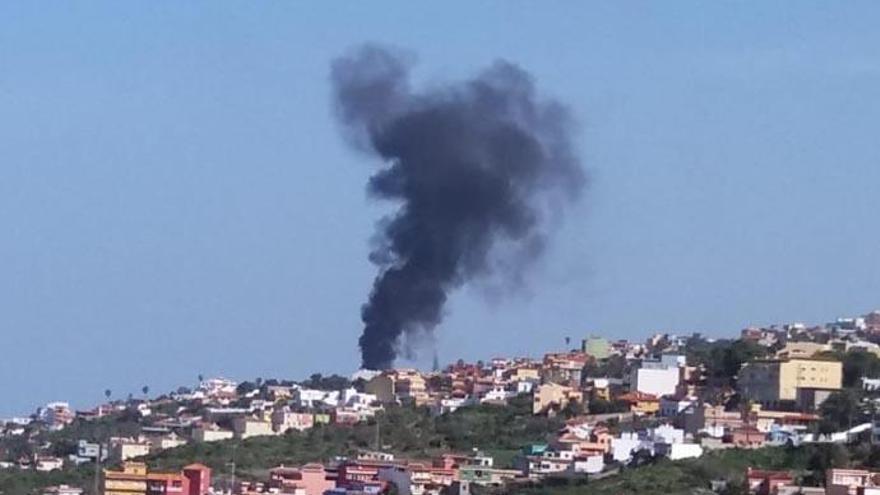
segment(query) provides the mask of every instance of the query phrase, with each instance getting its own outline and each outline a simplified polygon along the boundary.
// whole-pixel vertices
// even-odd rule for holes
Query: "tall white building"
[[[633,390],[653,395],[659,397],[674,394],[681,378],[681,366],[683,366],[683,361],[674,356],[670,358],[666,358],[658,362],[654,361],[649,361],[643,362],[639,368],[633,369],[630,378],[630,388]]]

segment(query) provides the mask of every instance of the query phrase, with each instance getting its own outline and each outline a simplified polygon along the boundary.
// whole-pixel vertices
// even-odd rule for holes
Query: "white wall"
[[[679,382],[679,368],[640,368],[633,371],[633,379],[631,383],[633,390],[654,395],[659,397],[661,396],[674,394],[676,388]]]
[[[684,439],[684,430],[676,428],[670,425],[666,424],[649,429],[649,436],[652,441],[672,444],[679,443],[683,443]]]
[[[594,456],[591,456],[582,461],[575,461],[572,465],[573,471],[579,473],[595,474],[603,471],[604,467],[604,460],[602,455],[598,455]]]
[[[611,438],[611,444],[612,456],[615,461],[626,463],[631,459],[633,451],[638,450],[642,443],[636,434],[629,434],[623,433],[620,438]]]
[[[675,460],[700,457],[703,453],[703,450],[701,446],[697,444],[687,443],[677,443],[670,446],[669,454],[668,455],[671,460]]]

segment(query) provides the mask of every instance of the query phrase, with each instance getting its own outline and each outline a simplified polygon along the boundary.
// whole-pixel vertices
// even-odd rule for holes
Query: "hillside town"
[[[349,377],[315,375],[304,381],[272,379],[245,381],[199,377],[198,385],[151,398],[145,386],[142,397],[115,398],[106,390],[107,402],[88,410],[74,410],[65,402],[50,402],[29,416],[3,419],[0,441],[0,469],[5,472],[94,472],[94,480],[81,486],[59,484],[40,487],[39,493],[58,495],[185,495],[228,494],[350,495],[396,493],[404,495],[465,494],[495,489],[505,493],[514,487],[558,478],[599,480],[656,460],[683,461],[730,449],[752,450],[775,446],[844,445],[873,443],[880,432],[873,416],[880,399],[880,311],[815,326],[796,323],[743,329],[738,339],[715,340],[694,335],[657,334],[638,342],[587,335],[578,344],[566,338],[567,350],[547,353],[540,359],[498,357],[474,363],[460,361],[425,372],[414,369],[362,370]],[[522,443],[508,459],[496,458],[487,446],[475,443],[462,451],[435,449],[429,457],[402,456],[382,439],[395,432],[382,432],[378,418],[397,408],[420,411],[432,418],[451,417],[469,410],[516,410],[554,426],[537,442]],[[262,465],[262,476],[235,472],[235,450],[258,440],[293,438],[319,428],[355,428],[375,428],[375,438],[356,450],[295,465]],[[880,494],[880,472],[829,466],[822,485],[807,486],[793,471],[749,468],[741,474],[746,491],[757,494]],[[166,453],[198,445],[235,446],[227,464],[209,466],[205,459],[191,458],[177,470],[154,469],[154,462]],[[717,479],[704,488],[725,494],[729,480]],[[108,427],[103,439],[89,425]]]

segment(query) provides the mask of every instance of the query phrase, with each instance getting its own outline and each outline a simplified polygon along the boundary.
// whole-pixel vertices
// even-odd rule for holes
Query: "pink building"
[[[323,495],[324,491],[332,489],[336,487],[336,482],[330,479],[323,465],[315,463],[311,463],[305,465],[300,468],[292,468],[281,466],[270,470],[270,485],[275,488],[280,488],[283,492],[285,488],[293,491],[297,489],[301,489],[305,491],[306,495]]]
[[[188,481],[189,489],[187,495],[207,495],[211,487],[211,469],[204,465],[197,463],[188,465],[183,468],[183,475]]]
[[[758,448],[763,446],[766,441],[766,433],[762,432],[753,426],[745,425],[742,427],[734,429],[728,434],[728,441],[738,447],[743,448]]]
[[[880,492],[880,473],[876,473],[865,470],[851,469],[831,469],[826,472],[826,493],[829,495],[851,495],[872,494]]]

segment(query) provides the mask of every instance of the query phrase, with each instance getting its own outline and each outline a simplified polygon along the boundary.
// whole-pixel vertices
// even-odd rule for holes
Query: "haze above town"
[[[50,400],[68,400],[79,407],[98,403],[108,387],[121,397],[148,384],[155,393],[195,381],[198,374],[236,378],[305,377],[314,372],[349,374],[359,366],[360,309],[376,271],[366,258],[374,223],[388,207],[368,201],[363,188],[374,164],[345,146],[331,115],[329,61],[355,44],[372,41],[403,47],[418,55],[417,77],[428,83],[467,77],[500,56],[520,64],[535,76],[543,91],[571,105],[581,123],[577,143],[592,184],[561,225],[523,292],[501,299],[488,287],[470,287],[454,295],[435,341],[441,362],[506,355],[538,356],[592,334],[639,340],[658,330],[734,337],[744,326],[799,321],[818,324],[876,309],[880,287],[878,210],[880,86],[878,5],[872,2],[773,4],[753,3],[747,8],[690,2],[573,4],[545,10],[523,3],[413,5],[403,1],[374,10],[366,3],[311,10],[303,4],[272,4],[240,10],[224,2],[180,4],[58,4],[51,9],[22,2],[0,4],[0,226],[0,332],[4,352],[0,362],[0,416],[23,414]],[[430,367],[430,346],[407,364]]]

